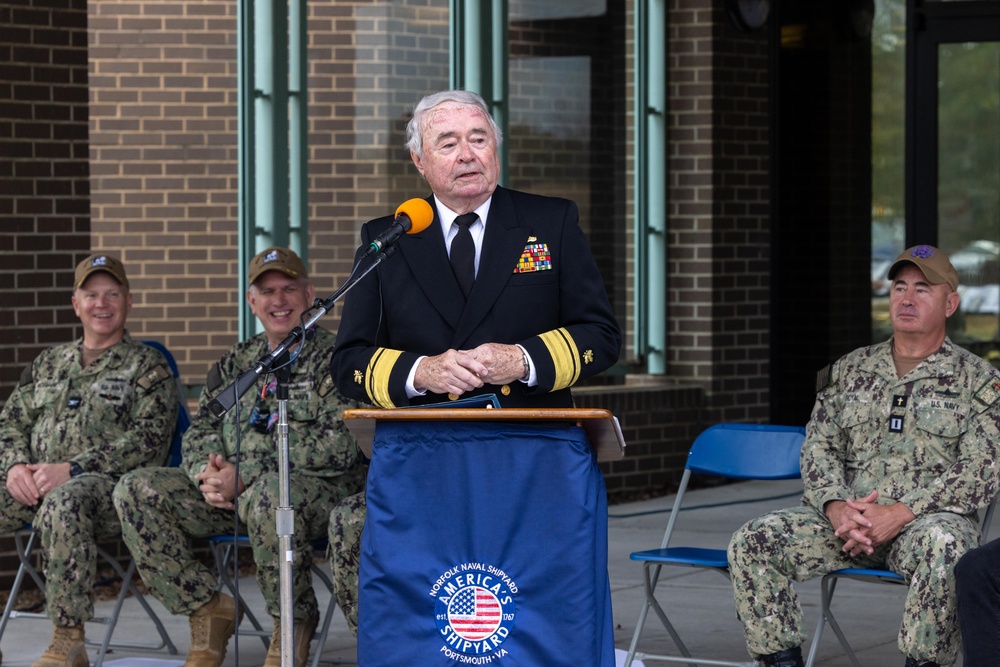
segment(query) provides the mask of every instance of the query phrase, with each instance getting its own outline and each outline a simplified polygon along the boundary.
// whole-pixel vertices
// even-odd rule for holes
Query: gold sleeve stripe
[[[552,391],[560,390],[572,386],[578,381],[581,369],[579,363],[579,352],[574,340],[564,327],[541,334],[540,336],[552,359],[555,370],[555,376]]]
[[[401,355],[402,351],[385,348],[379,348],[371,358],[366,372],[367,382],[366,392],[374,404],[383,408],[392,408],[396,407],[391,400],[389,388],[389,381],[394,365]]]

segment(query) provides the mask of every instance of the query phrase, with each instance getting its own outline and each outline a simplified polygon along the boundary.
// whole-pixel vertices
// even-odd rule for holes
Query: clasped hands
[[[24,505],[32,506],[38,503],[50,492],[70,479],[70,462],[57,463],[16,464],[8,470],[6,481],[6,487],[14,500]]]
[[[834,528],[837,536],[844,540],[842,551],[853,557],[862,554],[871,555],[875,549],[889,542],[898,536],[904,526],[916,518],[905,504],[898,502],[888,505],[877,505],[878,491],[874,490],[865,498],[829,501],[824,508],[824,512]]]
[[[197,473],[195,478],[199,483],[199,489],[202,493],[206,503],[217,508],[230,510],[235,507],[234,499],[246,489],[242,479],[237,480],[236,467],[221,455],[213,453],[209,455],[209,460],[201,472]]]
[[[426,391],[438,394],[453,394],[460,395],[489,383],[499,385],[505,384],[524,377],[524,359],[520,348],[515,345],[492,343],[485,343],[471,350],[458,350],[450,349],[439,355],[426,357],[420,361],[414,375],[414,388],[421,392]]]

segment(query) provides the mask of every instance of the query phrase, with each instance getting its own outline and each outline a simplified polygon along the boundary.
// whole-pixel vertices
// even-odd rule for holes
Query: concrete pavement
[[[734,610],[729,581],[716,573],[686,568],[665,568],[660,586],[667,584],[667,611],[694,655],[706,658],[749,661]],[[628,558],[631,552],[660,546],[673,496],[613,506],[609,510],[609,571],[613,598],[615,647],[627,650],[642,602],[642,566]],[[799,503],[799,481],[777,482],[747,482],[689,492],[689,509],[682,514],[675,544],[724,548],[733,530],[744,521],[766,511]],[[905,590],[901,586],[875,585],[846,581],[839,583],[834,609],[862,664],[874,667],[902,666],[903,660],[895,645]],[[148,597],[180,653],[176,656],[117,648],[104,662],[111,667],[171,667],[182,664],[190,640],[186,618],[169,615],[155,599]],[[29,667],[48,645],[52,629],[47,621],[11,620],[1,643],[4,667]],[[321,656],[321,664],[356,666],[356,646],[338,609]],[[136,601],[127,599],[115,637],[136,640],[152,639],[156,632]],[[231,641],[224,667],[255,666],[262,664],[266,652],[259,638],[243,636]],[[832,632],[827,629],[821,640],[817,665],[823,667],[847,667],[849,663]],[[652,652],[675,652],[672,642],[651,613],[640,647]],[[819,618],[819,580],[798,585],[799,599],[811,630]],[[256,610],[264,607],[252,576],[240,579],[241,592]],[[325,587],[317,581],[316,590],[322,609],[329,599]],[[96,638],[104,626],[88,625],[88,636]],[[112,603],[100,602],[97,613],[106,613]],[[266,613],[261,612],[263,623],[269,624]]]

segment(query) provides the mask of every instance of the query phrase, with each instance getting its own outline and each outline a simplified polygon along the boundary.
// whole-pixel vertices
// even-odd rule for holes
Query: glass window
[[[626,157],[625,125],[626,75],[625,3],[607,3],[603,0],[569,1],[511,0],[509,12],[509,124],[508,128],[509,184],[511,188],[572,199],[579,205],[581,225],[586,233],[620,324],[627,328],[626,314],[628,273],[625,173]]]
[[[940,44],[938,52],[938,230],[940,247],[949,253],[960,279],[961,306],[959,316],[952,319],[949,333],[957,341],[983,356],[1000,356],[997,352],[1000,316],[1000,42],[965,42]]]

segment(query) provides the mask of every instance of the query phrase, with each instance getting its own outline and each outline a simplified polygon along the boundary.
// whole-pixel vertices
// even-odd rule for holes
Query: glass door
[[[906,206],[906,245],[932,243],[949,253],[960,276],[961,309],[949,324],[951,339],[1000,365],[1000,2],[973,1],[957,2],[910,0],[907,13]]]

